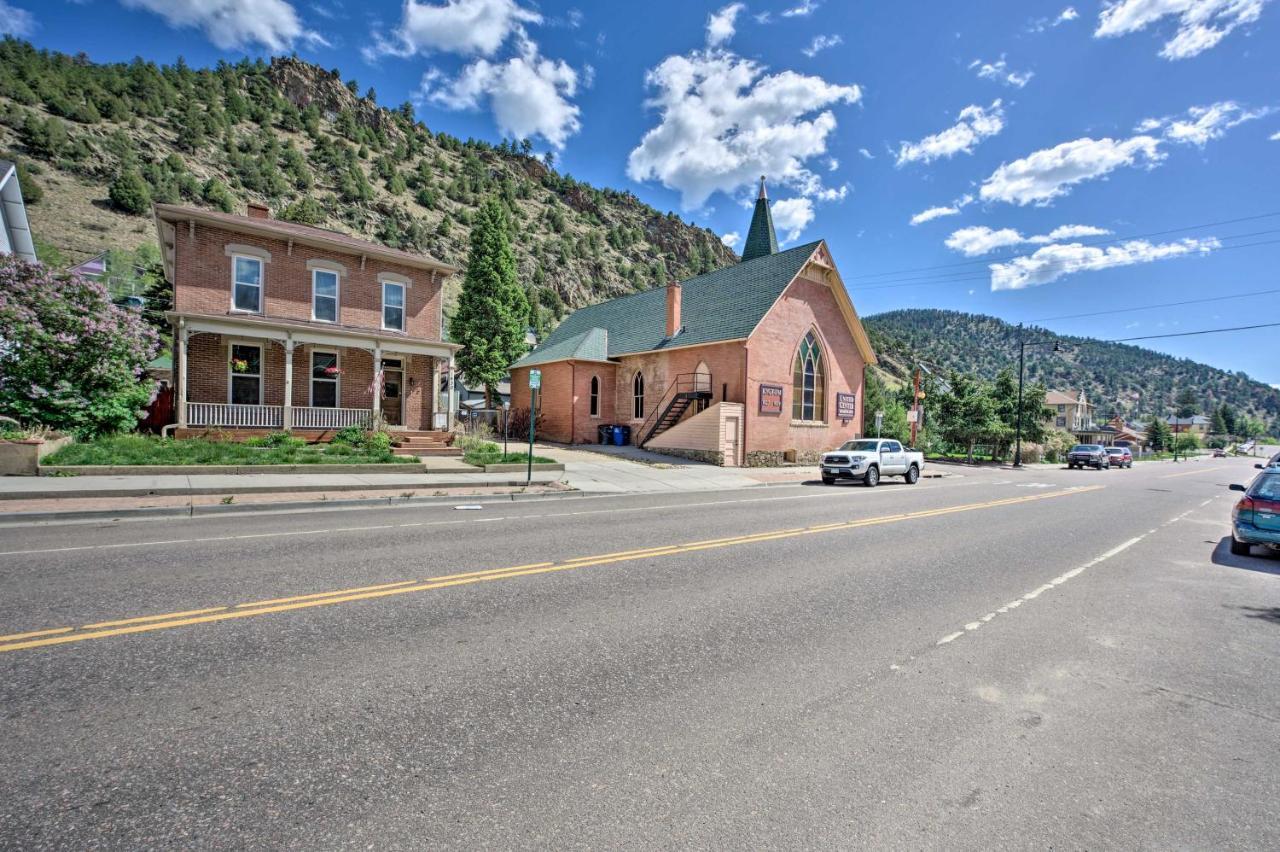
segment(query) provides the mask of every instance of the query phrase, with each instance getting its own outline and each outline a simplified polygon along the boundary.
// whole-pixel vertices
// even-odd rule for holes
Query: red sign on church
[[[783,410],[783,387],[778,385],[761,384],[759,388],[759,414],[780,415]]]

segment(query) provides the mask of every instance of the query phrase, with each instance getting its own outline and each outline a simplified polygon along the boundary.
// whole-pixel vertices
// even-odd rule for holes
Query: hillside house
[[[630,427],[632,443],[662,452],[727,465],[766,465],[790,459],[814,463],[821,452],[863,433],[863,370],[876,359],[825,241],[819,240],[779,251],[763,179],[740,263],[683,281],[583,308],[568,316],[544,343],[514,364],[511,373],[512,406],[518,408],[530,406],[529,370],[541,370],[541,436],[564,443],[595,443],[600,425],[620,424]]]
[[[382,419],[392,430],[447,428],[457,404],[447,386],[457,345],[444,342],[442,331],[442,283],[456,269],[428,256],[399,251],[333,231],[272,219],[266,207],[250,204],[248,217],[158,203],[154,210],[166,277],[173,285],[173,310],[167,314],[174,332],[177,434],[187,435],[213,428],[246,431],[281,429],[319,433]]]
[[[1045,404],[1053,413],[1046,426],[1073,432],[1087,430],[1094,426],[1094,405],[1088,402],[1084,391],[1069,391],[1049,390],[1045,398]]]

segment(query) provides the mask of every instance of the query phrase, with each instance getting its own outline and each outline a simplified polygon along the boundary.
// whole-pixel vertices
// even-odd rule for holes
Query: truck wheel
[[[876,487],[878,484],[880,476],[878,467],[874,466],[869,467],[864,477],[864,485],[867,487]]]
[[[919,478],[919,471],[917,466],[913,464],[906,473],[904,477],[907,484],[912,485],[916,484]]]
[[[1238,541],[1232,536],[1230,543],[1230,551],[1233,555],[1242,556],[1248,556],[1251,552],[1251,546],[1247,543]]]
[[[823,476],[822,481],[824,485],[833,485],[835,482],[835,477]]]

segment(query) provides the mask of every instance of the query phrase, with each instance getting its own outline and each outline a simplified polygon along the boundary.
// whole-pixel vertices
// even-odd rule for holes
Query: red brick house
[[[632,443],[664,452],[727,465],[768,465],[789,458],[815,462],[819,454],[863,433],[862,371],[876,359],[825,241],[819,240],[779,252],[763,181],[741,260],[734,266],[581,309],[568,316],[543,344],[512,365],[512,406],[518,408],[530,406],[529,370],[541,370],[541,435],[549,440],[568,443],[595,443],[600,425],[621,424],[631,427]]]
[[[329,430],[382,418],[391,429],[418,430],[448,427],[454,407],[451,396],[436,393],[458,347],[442,340],[442,281],[456,269],[427,256],[403,252],[327,230],[271,219],[266,207],[250,205],[248,217],[158,203],[153,209],[167,277],[173,286],[173,310],[167,315],[174,330],[176,413],[180,435],[211,428]]]

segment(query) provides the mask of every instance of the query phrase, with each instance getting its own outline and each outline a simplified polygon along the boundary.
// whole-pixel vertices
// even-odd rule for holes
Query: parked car
[[[1072,448],[1067,457],[1068,468],[1073,469],[1080,467],[1092,467],[1098,470],[1109,469],[1110,465],[1110,458],[1105,448],[1096,444],[1081,444]]]
[[[1278,452],[1267,461],[1264,463],[1256,463],[1254,467],[1260,469],[1275,468],[1280,469],[1280,452]]]
[[[830,485],[841,479],[861,480],[867,487],[875,487],[883,476],[902,476],[907,484],[916,484],[924,467],[923,453],[902,446],[899,441],[884,439],[859,439],[846,442],[837,450],[824,454],[821,464],[821,476],[824,484]]]
[[[1124,468],[1132,468],[1133,461],[1133,457],[1129,448],[1121,446],[1114,446],[1105,448],[1111,465]]]
[[[1266,469],[1256,477],[1249,486],[1233,484],[1230,489],[1245,492],[1232,510],[1232,526],[1231,553],[1237,555],[1249,555],[1252,545],[1264,545],[1280,553],[1280,467]]]
[[[1213,450],[1212,457],[1215,458],[1226,458],[1228,454],[1224,448],[1216,448]]]

